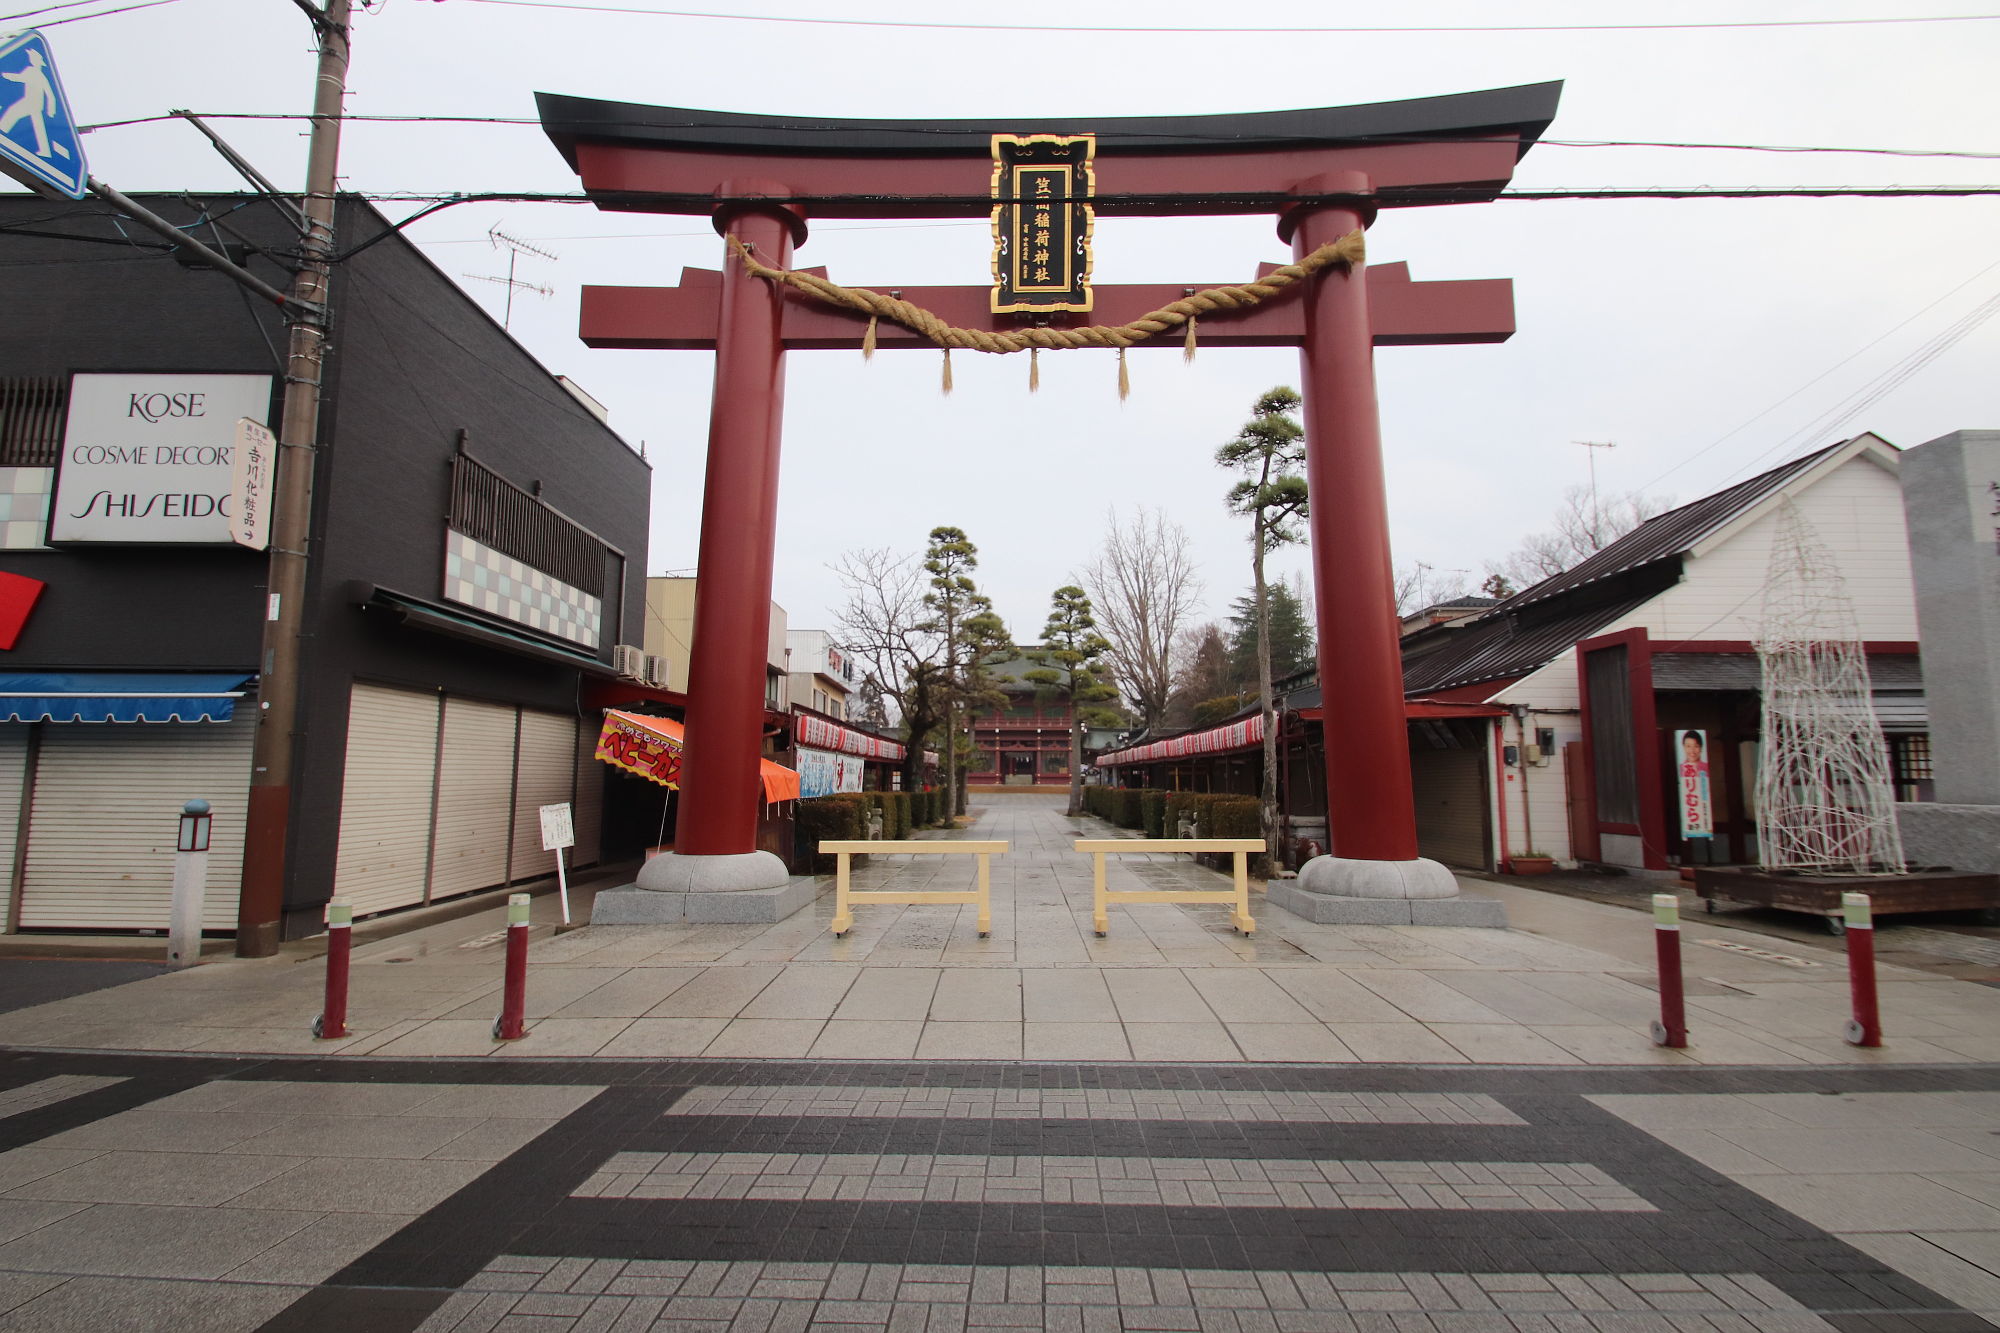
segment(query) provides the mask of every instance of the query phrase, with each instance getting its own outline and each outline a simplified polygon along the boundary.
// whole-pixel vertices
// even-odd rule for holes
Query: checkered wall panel
[[[457,532],[449,530],[444,585],[445,599],[502,617],[543,633],[595,649],[600,643],[602,624],[602,600]]]
[[[52,485],[53,469],[45,467],[0,467],[0,549],[43,549]]]

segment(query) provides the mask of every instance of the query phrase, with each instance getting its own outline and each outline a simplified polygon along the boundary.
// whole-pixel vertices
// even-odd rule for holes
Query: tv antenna
[[[508,289],[503,318],[503,327],[510,330],[512,306],[516,290],[532,291],[546,299],[553,296],[555,290],[550,286],[517,279],[516,272],[520,256],[527,255],[555,262],[559,257],[553,252],[501,231],[497,224],[489,229],[487,236],[493,248],[506,250],[508,255],[508,270],[505,277],[467,272],[464,276],[500,284]]]
[[[1571,442],[1587,449],[1589,462],[1589,480],[1592,511],[1592,540],[1603,544],[1598,535],[1601,525],[1601,515],[1595,471],[1596,450],[1616,449],[1616,442],[1576,440]]]

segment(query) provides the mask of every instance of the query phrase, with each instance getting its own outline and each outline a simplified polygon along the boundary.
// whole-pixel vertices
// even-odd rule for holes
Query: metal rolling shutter
[[[334,889],[359,916],[419,903],[424,897],[436,752],[439,701],[438,696],[359,683],[352,689]]]
[[[524,709],[521,713],[516,765],[515,810],[510,880],[517,881],[555,874],[555,854],[542,849],[539,810],[542,805],[574,801],[575,757],[578,747],[576,718]]]
[[[574,819],[576,843],[573,853],[573,864],[577,866],[593,866],[602,858],[601,837],[605,783],[608,767],[594,758],[599,732],[597,719],[593,717],[579,724],[576,758]]]
[[[0,929],[4,929],[9,913],[20,808],[30,726],[26,724],[0,725]]]
[[[1489,868],[1489,823],[1484,748],[1465,735],[1458,723],[1444,723],[1459,748],[1436,748],[1420,736],[1414,736],[1411,752],[1412,784],[1420,855],[1450,865],[1482,869]]]
[[[227,723],[52,724],[45,727],[35,783],[21,910],[23,928],[167,929],[180,806],[196,797],[210,801],[213,813],[203,927],[230,931],[236,926],[254,718],[243,715]]]
[[[512,798],[517,709],[511,707],[451,697],[445,703],[440,757],[435,839],[431,867],[431,898],[435,900],[500,885],[507,880],[510,802]]]

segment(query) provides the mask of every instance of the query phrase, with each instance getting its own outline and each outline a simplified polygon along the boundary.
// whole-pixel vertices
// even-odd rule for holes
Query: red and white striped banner
[[[1206,730],[1165,739],[1145,745],[1100,755],[1096,761],[1099,766],[1110,767],[1130,763],[1140,763],[1234,750],[1261,743],[1265,733],[1262,713]]]
[[[902,760],[906,752],[903,745],[844,727],[810,714],[797,714],[795,721],[795,742],[803,746],[893,762]]]

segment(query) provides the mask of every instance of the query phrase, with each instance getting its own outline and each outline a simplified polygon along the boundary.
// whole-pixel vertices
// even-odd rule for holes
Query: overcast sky
[[[385,0],[356,21],[349,109],[353,114],[533,118],[536,90],[731,112],[912,119],[1245,112],[1402,99],[1559,79],[1568,85],[1549,139],[1944,150],[1988,158],[1539,146],[1520,165],[1519,187],[1996,183],[2000,177],[1991,74],[2000,67],[2000,22],[1682,30],[1375,33],[1017,33],[594,12],[485,0]],[[1926,351],[2000,292],[2000,199],[1509,202],[1386,212],[1369,239],[1372,261],[1407,260],[1416,279],[1512,277],[1520,331],[1505,345],[1385,349],[1377,359],[1396,559],[1479,575],[1588,475],[1583,439],[1616,442],[1597,454],[1599,487],[1694,498],[1806,449],[1868,429],[1906,447],[1958,428],[2000,428],[2000,318],[1978,327],[1918,368]],[[1040,394],[1028,395],[1025,358],[954,356],[956,393],[942,398],[935,352],[790,354],[776,592],[794,627],[832,626],[842,597],[827,565],[844,548],[885,545],[915,553],[933,525],[962,526],[981,549],[980,580],[1020,640],[1037,636],[1050,598],[1101,542],[1108,510],[1158,506],[1186,527],[1216,614],[1250,582],[1244,524],[1224,513],[1212,449],[1235,432],[1261,390],[1299,379],[1295,351],[1209,349],[1184,366],[1176,344],[1131,354],[1132,397],[1121,405],[1110,352],[1045,355]],[[495,225],[558,256],[521,259],[518,274],[555,292],[516,296],[511,329],[547,366],[589,390],[655,465],[650,573],[694,565],[712,358],[706,353],[587,350],[575,334],[582,285],[674,283],[683,266],[718,267],[720,246],[705,219],[600,213],[584,205],[455,207],[410,228],[411,239],[498,317],[506,289],[460,275],[507,272],[485,234]],[[314,63],[306,18],[284,0],[175,0],[150,9],[46,28],[78,120],[90,125],[186,108],[215,113],[305,112]],[[1982,12],[1966,0],[1771,0],[1644,7],[1595,3],[1195,4],[1177,0],[1031,7],[827,0],[583,0],[604,7],[929,23],[1049,20],[1111,27],[1729,22]],[[344,186],[365,193],[574,189],[576,181],[537,126],[352,123],[341,153]],[[1269,218],[1099,221],[1096,280],[1204,285],[1245,280],[1288,255]],[[855,286],[987,283],[984,222],[820,224],[797,258]],[[95,175],[124,190],[233,189],[239,181],[190,126],[173,122],[96,130],[85,141]],[[217,126],[282,186],[302,182],[306,142],[297,122],[241,120]],[[1915,369],[1857,416],[1832,419],[1844,402]]]

